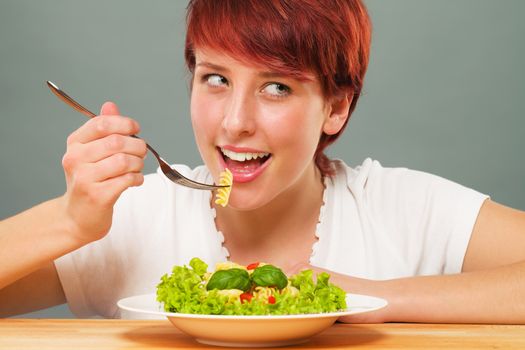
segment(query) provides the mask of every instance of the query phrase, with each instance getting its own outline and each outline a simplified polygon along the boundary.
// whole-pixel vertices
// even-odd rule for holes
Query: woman
[[[143,141],[127,137],[140,131],[135,120],[121,116],[115,103],[103,104],[100,116],[91,120],[70,135],[63,162],[68,188],[64,196],[50,201],[3,222],[0,233],[1,259],[5,272],[0,277],[2,307],[6,313],[18,313],[66,302],[79,317],[94,314],[118,318],[117,299],[153,291],[161,275],[197,256],[211,264],[227,259],[245,264],[255,261],[269,261],[292,273],[306,267],[329,270],[333,281],[348,291],[385,297],[390,306],[377,312],[342,320],[350,322],[368,321],[525,323],[525,298],[521,292],[525,286],[525,214],[492,202],[487,196],[435,176],[399,168],[386,168],[369,159],[354,169],[339,161],[329,161],[322,151],[342,133],[359,98],[368,61],[370,26],[365,7],[359,0],[333,1],[190,1],[185,57],[192,76],[191,116],[197,144],[206,166],[191,169],[178,165],[178,170],[201,182],[218,182],[219,173],[226,167],[232,171],[235,181],[228,208],[215,207],[211,193],[187,189],[171,183],[159,173],[144,177],[141,173],[146,149]]]

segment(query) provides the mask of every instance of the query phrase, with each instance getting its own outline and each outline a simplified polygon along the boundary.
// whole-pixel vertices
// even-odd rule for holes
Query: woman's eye
[[[271,83],[267,85],[266,85],[262,92],[264,92],[270,95],[277,97],[285,97],[289,95],[291,90],[289,87],[283,84],[277,83]]]
[[[203,80],[209,85],[213,87],[219,87],[225,85],[227,85],[228,82],[227,81],[223,76],[216,74],[208,74],[210,75],[206,75]]]

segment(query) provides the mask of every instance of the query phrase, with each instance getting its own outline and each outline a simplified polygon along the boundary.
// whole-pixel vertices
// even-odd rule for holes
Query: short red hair
[[[188,7],[185,57],[188,68],[193,73],[195,66],[194,48],[199,47],[207,47],[225,52],[238,59],[266,66],[275,71],[294,76],[300,76],[305,72],[313,72],[319,79],[325,98],[340,96],[345,93],[353,97],[346,122],[341,130],[335,135],[323,134],[320,138],[315,156],[316,164],[324,175],[332,175],[334,171],[324,151],[342,133],[359,98],[368,64],[371,35],[371,25],[365,5],[359,0],[190,0]]]

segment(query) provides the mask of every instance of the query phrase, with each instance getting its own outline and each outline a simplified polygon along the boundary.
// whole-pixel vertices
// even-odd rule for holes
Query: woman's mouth
[[[235,150],[232,150],[233,147],[219,147],[218,149],[222,165],[227,168],[232,172],[234,181],[239,183],[252,181],[262,173],[268,166],[272,157],[271,153],[263,152],[259,152],[249,149],[236,148]]]

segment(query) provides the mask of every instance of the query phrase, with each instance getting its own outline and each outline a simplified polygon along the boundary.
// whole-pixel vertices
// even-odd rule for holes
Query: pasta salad
[[[218,263],[214,272],[207,272],[208,265],[199,258],[193,258],[187,266],[174,266],[170,275],[166,274],[161,277],[161,281],[157,287],[157,301],[161,302],[165,311],[181,313],[219,315],[276,315],[305,314],[340,311],[346,309],[346,292],[329,282],[330,275],[324,272],[317,275],[314,282],[313,270],[304,270],[295,275],[287,277],[280,268],[269,264],[261,263],[255,263],[245,266],[230,262]]]

